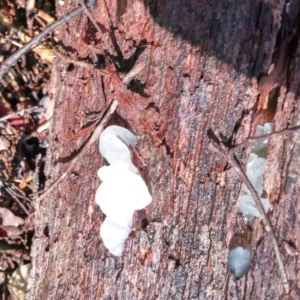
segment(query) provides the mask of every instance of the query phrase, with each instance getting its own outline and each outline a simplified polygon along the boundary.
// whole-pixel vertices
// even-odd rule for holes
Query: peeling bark
[[[283,3],[279,4],[275,1],[244,1],[240,3],[216,0],[200,2],[195,0],[181,1],[120,1],[110,0],[99,2],[91,13],[104,33],[100,36],[84,14],[59,29],[58,51],[77,60],[103,60],[104,49],[113,50],[118,71],[127,73],[137,59],[147,61],[147,66],[135,79],[131,87],[138,90],[145,85],[144,93],[150,97],[137,96],[158,109],[157,136],[164,140],[158,147],[154,138],[142,126],[139,116],[127,118],[125,104],[121,104],[119,113],[111,120],[111,124],[125,125],[139,135],[139,150],[148,165],[142,172],[153,197],[153,203],[134,215],[134,230],[127,241],[123,256],[117,259],[108,253],[99,237],[99,229],[104,217],[95,202],[94,195],[99,182],[96,172],[103,163],[96,144],[47,199],[37,200],[35,217],[36,229],[32,252],[33,267],[27,299],[226,299],[281,299],[285,298],[270,240],[260,221],[256,219],[252,240],[253,258],[250,271],[238,281],[231,274],[225,291],[226,267],[229,244],[236,228],[237,202],[242,182],[222,158],[208,151],[208,128],[237,144],[254,132],[258,91],[257,79],[266,73],[271,61],[282,20]],[[64,171],[72,159],[87,140],[93,129],[87,116],[96,116],[114,98],[116,91],[113,79],[97,69],[88,69],[65,61],[58,56],[53,65],[50,87],[51,97],[55,98],[56,108],[52,126],[52,140],[48,158],[48,185]],[[285,241],[300,250],[300,235],[298,230],[300,219],[299,188],[299,158],[300,152],[299,133],[271,140],[264,186],[272,205],[269,215],[280,243]],[[274,121],[276,130],[299,124],[299,91],[300,63],[299,56],[292,55],[285,83],[280,89]],[[292,287],[290,299],[300,298],[299,268],[298,257],[283,253],[285,268]],[[69,2],[57,12],[59,17],[73,8]],[[238,153],[238,157],[245,163],[246,153]],[[300,45],[295,45],[294,53],[300,53]]]

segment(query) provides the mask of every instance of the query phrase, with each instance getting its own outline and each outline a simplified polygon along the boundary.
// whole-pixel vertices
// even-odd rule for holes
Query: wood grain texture
[[[111,120],[111,124],[125,125],[139,135],[138,149],[147,163],[143,175],[153,197],[153,203],[134,215],[134,230],[127,241],[123,256],[117,259],[109,254],[99,237],[99,229],[104,217],[95,202],[94,195],[99,183],[96,172],[103,163],[96,143],[49,198],[36,203],[36,230],[32,253],[33,265],[28,299],[226,299],[283,299],[283,291],[270,241],[259,221],[255,223],[252,242],[254,255],[250,272],[238,281],[230,276],[226,296],[224,290],[229,243],[235,231],[237,202],[242,183],[222,159],[208,150],[207,129],[239,142],[248,137],[254,129],[250,126],[254,121],[258,93],[257,78],[265,73],[270,63],[280,25],[283,6],[274,1],[253,1],[231,2],[218,0],[201,2],[194,0],[158,1],[109,1],[100,1],[91,12],[104,32],[101,37],[94,29],[85,16],[80,16],[61,29],[59,36],[59,51],[77,59],[92,59],[96,55],[89,46],[91,44],[100,51],[114,48],[113,39],[119,47],[113,54],[121,71],[127,72],[134,60],[144,59],[149,65],[135,78],[135,84],[145,86],[149,99],[136,94],[136,99],[143,99],[159,112],[156,123],[157,135],[165,141],[157,147],[152,136],[143,129],[138,116],[126,119],[126,105],[120,105],[119,114]],[[111,77],[101,75],[100,71],[69,64],[57,57],[53,66],[50,91],[57,103],[52,128],[52,141],[48,159],[48,184],[62,173],[90,134],[91,127],[84,126],[90,113],[101,111],[115,96],[114,82]],[[277,138],[272,141],[268,157],[268,167],[265,178],[265,188],[269,195],[272,205],[270,217],[279,241],[287,240],[300,248],[299,215],[299,134],[284,139]],[[282,129],[291,124],[299,124],[299,82],[300,70],[299,57],[295,56],[292,61],[293,71],[290,76],[289,91],[282,86],[275,117],[275,128]],[[284,262],[293,290],[290,299],[296,299],[300,291],[298,258],[285,255]],[[67,1],[65,6],[58,11],[58,17],[71,8],[71,1]],[[237,154],[245,162],[246,152]]]

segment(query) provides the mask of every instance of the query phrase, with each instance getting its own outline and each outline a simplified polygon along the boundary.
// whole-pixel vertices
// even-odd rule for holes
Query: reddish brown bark
[[[139,116],[127,118],[126,107],[121,103],[119,112],[123,119],[116,115],[111,121],[112,124],[125,124],[140,136],[139,149],[147,164],[143,174],[153,197],[153,203],[143,211],[136,213],[134,219],[135,229],[128,240],[122,258],[116,258],[109,254],[99,237],[99,227],[105,218],[93,200],[99,181],[95,173],[103,163],[96,144],[89,153],[58,186],[49,198],[36,203],[36,234],[33,245],[33,269],[28,299],[225,299],[282,299],[284,295],[270,239],[260,222],[256,221],[252,240],[253,258],[249,273],[239,280],[229,277],[228,288],[225,295],[226,266],[229,244],[235,230],[237,201],[242,183],[225,161],[208,150],[207,129],[239,142],[248,137],[253,131],[258,91],[257,78],[265,73],[270,64],[281,22],[283,6],[274,1],[244,1],[240,4],[226,1],[165,1],[106,1],[108,11],[102,0],[91,12],[103,31],[102,39],[84,15],[59,29],[59,51],[76,59],[83,59],[96,56],[88,45],[92,45],[99,50],[120,48],[114,54],[126,73],[138,50],[139,60],[147,61],[147,66],[135,79],[146,86],[147,101],[159,110],[157,135],[165,141],[157,147],[156,141],[141,125]],[[118,94],[112,78],[101,74],[97,69],[87,69],[56,58],[53,67],[50,92],[57,102],[52,129],[52,140],[48,162],[49,183],[60,175],[91,133],[92,127],[85,127],[89,113],[99,112]],[[272,204],[270,218],[280,243],[286,241],[300,249],[299,218],[299,164],[300,146],[296,135],[272,140],[268,156],[268,168],[265,178],[265,188]],[[287,87],[281,87],[274,122],[277,130],[299,123],[299,86],[300,68],[299,57],[291,56]],[[298,299],[300,292],[298,255],[293,257],[283,252],[284,263],[292,288],[290,299]],[[72,8],[67,4],[58,11],[59,16]],[[135,99],[143,99],[139,94]],[[245,155],[238,155],[245,160]]]

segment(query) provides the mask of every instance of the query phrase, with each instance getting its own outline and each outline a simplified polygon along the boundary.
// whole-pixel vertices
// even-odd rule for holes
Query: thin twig
[[[234,153],[234,148],[226,151],[214,143],[212,141],[209,145],[209,149],[214,152],[219,154],[228,162],[238,175],[249,190],[260,213],[262,219],[265,226],[266,231],[270,233],[271,238],[280,274],[283,286],[286,293],[288,294],[290,289],[289,284],[282,259],[280,254],[280,250],[277,241],[274,230],[270,221],[264,210],[263,206],[260,200],[260,197],[242,168],[235,158]]]
[[[86,152],[95,141],[99,139],[99,135],[100,135],[111,116],[115,111],[118,105],[118,101],[114,100],[111,104],[109,108],[99,123],[96,127],[93,133],[88,141],[84,146],[81,151],[70,163],[70,164],[66,170],[66,171],[61,174],[50,186],[39,198],[40,200],[44,198],[52,192],[57,185],[67,174],[74,166]]]
[[[10,189],[13,194],[17,197],[21,199],[23,199],[30,203],[31,201],[32,200],[27,197],[26,196],[24,192],[20,189],[18,187],[16,184],[13,184],[12,187],[16,189],[14,191],[11,187]]]
[[[92,64],[88,62],[83,61],[79,61],[68,56],[57,51],[55,53],[56,57],[57,56],[64,60],[68,63],[71,63],[78,66],[90,69],[94,69],[95,68],[95,64]]]
[[[81,5],[84,10],[84,12],[92,23],[96,29],[100,34],[101,36],[103,33],[101,29],[98,24],[97,24],[95,20],[88,10],[83,0],[79,0]]]
[[[128,86],[132,79],[142,71],[146,67],[146,63],[145,61],[141,61],[137,63],[136,63],[130,71],[122,78],[122,82]]]
[[[136,63],[130,71],[126,74],[122,76],[121,77],[123,83],[128,86],[128,85],[132,79],[138,75],[139,73],[143,71],[146,66],[146,62],[145,61],[141,61],[141,62]],[[88,62],[82,61],[77,60],[70,57],[57,51],[56,50],[55,55],[56,55],[69,63],[73,63],[74,65],[78,65],[78,66],[90,69],[95,69],[97,65]],[[97,68],[97,69],[101,75],[106,76],[110,76],[110,74],[106,70]],[[95,50],[98,51],[95,48],[91,51]]]
[[[1,64],[0,71],[0,81],[3,77],[5,73],[6,74],[10,68],[20,57],[26,53],[33,47],[34,47],[39,44],[44,37],[50,33],[59,26],[69,21],[73,18],[80,14],[84,11],[84,7],[80,7],[76,9],[67,14],[63,17],[47,27],[39,34],[32,39],[21,48],[14,53]]]
[[[28,216],[30,215],[29,211],[26,208],[13,192],[8,187],[4,185],[5,190],[19,205]],[[30,201],[29,200],[29,199],[26,198],[26,200]]]
[[[237,148],[244,147],[248,146],[250,142],[262,141],[266,139],[271,138],[275,136],[278,136],[287,134],[292,133],[296,131],[300,130],[300,126],[296,126],[294,127],[288,128],[275,132],[264,135],[253,137],[251,137],[244,141],[234,146],[232,149],[236,150]]]
[[[78,65],[78,66],[90,69],[95,69],[96,67],[96,65],[88,62],[76,60],[72,58],[57,51],[56,50],[55,55],[56,55],[62,59],[68,62],[69,63],[73,63],[74,65]],[[109,76],[109,73],[102,69],[97,68],[97,69],[101,75],[105,76]]]

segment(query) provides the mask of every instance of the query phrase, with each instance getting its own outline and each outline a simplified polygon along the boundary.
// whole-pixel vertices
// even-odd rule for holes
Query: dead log
[[[244,1],[240,3],[224,1],[121,1],[109,0],[100,2],[90,11],[103,33],[98,33],[85,14],[60,28],[57,50],[74,61],[64,59],[59,55],[54,61],[50,85],[51,97],[55,98],[56,108],[52,126],[52,140],[47,163],[48,185],[64,171],[85,143],[93,129],[89,116],[96,116],[121,92],[116,80],[122,72],[128,73],[135,63],[143,61],[146,67],[131,81],[127,91],[131,93],[134,101],[144,101],[149,104],[147,112],[138,110],[149,123],[162,143],[158,144],[153,135],[142,125],[140,115],[131,113],[123,102],[110,123],[126,126],[139,135],[139,151],[148,165],[142,171],[154,200],[145,210],[135,213],[134,230],[128,240],[122,258],[115,258],[104,247],[99,236],[99,228],[105,217],[93,200],[99,181],[95,173],[103,163],[96,143],[49,196],[41,200],[37,199],[35,217],[36,229],[32,253],[33,268],[27,299],[271,299],[296,298],[300,296],[298,258],[283,251],[283,260],[291,288],[290,295],[285,297],[270,240],[260,221],[256,220],[252,237],[253,257],[250,271],[238,281],[231,275],[226,283],[228,248],[236,229],[237,201],[241,188],[241,180],[221,157],[209,151],[207,130],[210,129],[232,144],[241,142],[252,134],[257,120],[258,80],[265,74],[281,47],[276,41],[284,22],[282,15],[285,6],[274,1]],[[300,248],[299,219],[299,158],[300,153],[299,134],[275,138],[271,141],[264,187],[270,199],[272,207],[269,216],[280,244],[286,242],[293,248]],[[299,83],[300,73],[298,32],[285,57],[284,81],[272,97],[276,104],[271,115],[277,130],[299,124]],[[74,8],[69,2],[58,9],[58,17]],[[244,164],[248,151],[244,150],[236,155]],[[299,7],[292,1],[291,23]],[[97,67],[78,65],[75,61],[89,62]],[[140,107],[140,102],[133,102],[132,107]],[[155,120],[148,116],[155,110]],[[109,66],[112,73],[104,75]]]

